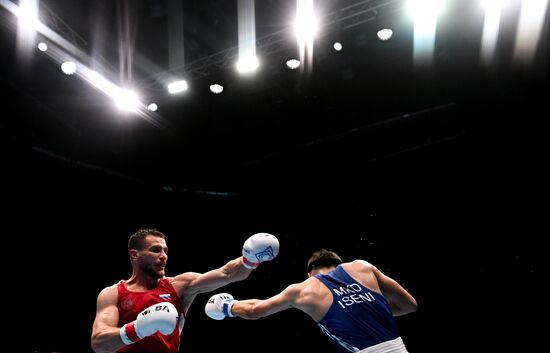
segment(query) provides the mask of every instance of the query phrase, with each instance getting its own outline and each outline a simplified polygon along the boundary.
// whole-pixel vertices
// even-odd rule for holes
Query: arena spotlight
[[[180,81],[176,81],[169,84],[168,85],[167,87],[170,94],[174,94],[182,92],[187,90],[188,89],[188,85],[186,81],[187,80],[178,80]]]
[[[71,61],[66,61],[61,64],[61,69],[65,74],[70,75],[74,74],[76,71],[77,67],[75,63]]]
[[[289,69],[293,70],[297,69],[300,65],[300,61],[296,59],[289,59],[288,61],[287,59],[286,65]]]
[[[37,46],[40,51],[44,52],[48,50],[48,45],[44,42],[39,42]]]
[[[377,32],[377,36],[380,40],[384,41],[388,40],[393,37],[393,32],[392,30],[388,28],[383,28],[385,29],[382,29]]]
[[[211,84],[209,88],[212,93],[217,94],[221,94],[223,92],[224,88],[224,87],[218,84]]]

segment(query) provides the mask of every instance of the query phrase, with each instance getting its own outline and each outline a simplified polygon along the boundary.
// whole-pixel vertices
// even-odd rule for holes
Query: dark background
[[[265,68],[255,79],[238,79],[227,67],[191,81],[190,91],[179,97],[163,97],[159,90],[152,92],[162,104],[158,114],[167,131],[140,119],[121,119],[102,96],[81,80],[62,75],[54,62],[36,55],[30,68],[23,73],[15,55],[13,17],[2,9],[1,83],[4,107],[0,123],[1,186],[5,295],[16,296],[6,302],[10,335],[21,347],[18,351],[92,352],[89,344],[97,294],[103,288],[131,275],[126,250],[127,238],[140,227],[154,227],[166,233],[170,254],[167,275],[210,270],[239,255],[245,238],[260,231],[277,235],[282,248],[276,260],[261,265],[247,280],[219,289],[240,298],[265,298],[306,277],[305,264],[311,252],[325,246],[347,260],[361,258],[372,262],[410,291],[420,304],[417,313],[397,319],[409,352],[471,352],[530,351],[539,348],[542,331],[535,321],[543,320],[544,294],[541,288],[545,237],[547,166],[545,121],[548,117],[547,24],[536,56],[530,66],[515,65],[511,59],[512,25],[504,25],[495,65],[490,70],[478,64],[481,21],[473,2],[455,2],[438,35],[434,66],[418,70],[412,63],[411,25],[381,11],[375,19],[338,32],[345,49],[337,54],[329,49],[334,32],[317,40],[312,75],[288,71],[283,68],[287,46],[265,58]],[[189,311],[182,338],[182,352],[211,352],[237,350],[333,352],[330,343],[304,314],[292,310],[253,322],[240,319],[211,320],[202,312],[210,293],[199,296]],[[185,1],[184,10],[187,62],[236,46],[236,1]],[[166,68],[166,5],[164,1],[135,1],[136,50]],[[117,28],[116,2],[52,1],[45,3],[87,40],[101,13],[105,28]],[[258,38],[286,27],[284,9],[295,9],[290,1],[261,1],[256,4]],[[395,19],[395,40],[385,43],[376,41],[372,30],[388,19]],[[204,87],[213,76],[229,82],[223,95],[211,96]],[[104,55],[117,57],[116,39]],[[328,2],[333,9],[357,2]],[[136,67],[135,76],[145,81],[148,77]]]

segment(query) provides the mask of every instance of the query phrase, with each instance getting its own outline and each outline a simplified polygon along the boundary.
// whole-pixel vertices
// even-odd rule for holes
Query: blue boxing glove
[[[249,237],[245,242],[242,249],[242,258],[244,266],[250,269],[255,269],[261,262],[273,260],[279,252],[279,241],[275,236],[268,233],[258,233]]]
[[[210,297],[205,307],[205,312],[207,315],[209,317],[216,320],[221,320],[227,317],[232,317],[236,316],[231,313],[231,308],[235,301],[232,295],[227,293],[219,293]]]

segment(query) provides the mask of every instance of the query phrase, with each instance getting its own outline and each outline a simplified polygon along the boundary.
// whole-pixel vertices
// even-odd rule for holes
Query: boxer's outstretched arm
[[[212,291],[217,289],[230,283],[242,280],[249,276],[252,270],[257,267],[261,262],[270,261],[277,256],[279,249],[279,243],[276,237],[267,233],[256,233],[248,238],[244,243],[242,249],[242,256],[230,261],[220,268],[209,271],[202,274],[191,272],[184,273],[175,277],[173,281],[180,284],[183,289],[183,297],[192,298],[198,294]]]
[[[225,293],[214,294],[208,301],[205,307],[205,311],[208,316],[216,320],[221,320],[227,317],[233,317],[237,316],[246,319],[253,320],[274,314],[278,312],[292,308],[297,308],[311,315],[313,308],[308,307],[302,297],[302,292],[303,284],[294,284],[289,286],[280,293],[270,298],[263,300],[256,299],[236,300],[229,294]]]

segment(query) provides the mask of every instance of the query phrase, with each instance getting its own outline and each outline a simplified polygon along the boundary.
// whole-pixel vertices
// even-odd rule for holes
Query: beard
[[[164,270],[162,271],[158,271],[151,267],[147,266],[144,266],[140,269],[147,275],[152,278],[156,278],[156,279],[165,277],[164,276]]]

